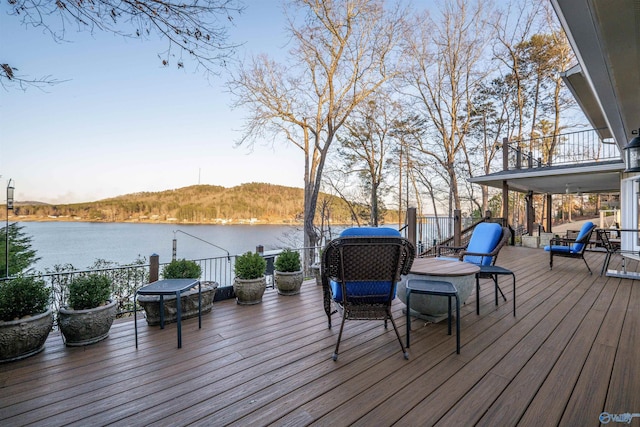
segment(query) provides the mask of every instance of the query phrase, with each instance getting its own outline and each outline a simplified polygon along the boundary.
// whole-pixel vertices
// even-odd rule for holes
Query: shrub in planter
[[[173,260],[163,268],[163,277],[166,279],[199,278],[201,275],[201,268],[196,262],[188,260],[183,259],[181,260]]]
[[[266,260],[261,255],[256,252],[246,252],[236,258],[234,269],[236,278],[247,280],[257,279],[264,276],[266,265]]]
[[[260,303],[266,287],[265,271],[266,267],[266,261],[259,253],[246,252],[236,258],[234,269],[235,274],[235,278],[233,286],[238,304],[247,305]]]
[[[5,321],[9,321],[16,320],[28,315],[40,314],[46,312],[50,302],[50,291],[43,280],[32,277],[18,277],[0,283],[0,320]]]
[[[0,362],[18,360],[40,352],[43,348],[53,324],[53,316],[49,306],[51,294],[44,281],[35,277],[17,277],[0,283]]]
[[[285,272],[295,272],[301,270],[301,263],[300,256],[299,252],[288,249],[284,249],[277,257],[274,265],[276,271]]]
[[[107,276],[94,273],[88,275],[78,276],[73,279],[69,286],[69,307],[75,310],[82,310],[95,308],[103,304],[110,299],[112,282]]]
[[[301,264],[299,252],[289,249],[285,249],[276,257],[275,266],[274,279],[279,294],[284,295],[297,295],[300,291],[303,280],[303,274],[301,268]]]
[[[108,276],[95,273],[73,277],[69,285],[68,305],[60,308],[58,314],[58,325],[65,339],[66,346],[81,346],[91,344],[107,338],[110,329],[117,313],[117,306],[116,301],[111,299],[112,280]]]

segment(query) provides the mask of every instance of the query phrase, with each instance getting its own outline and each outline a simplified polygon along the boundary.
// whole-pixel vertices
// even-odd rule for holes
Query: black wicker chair
[[[384,320],[385,328],[389,319],[393,326],[404,356],[408,360],[408,354],[405,349],[391,312],[392,301],[395,297],[396,285],[401,275],[409,272],[415,256],[415,248],[408,240],[399,236],[382,236],[370,235],[372,229],[368,229],[368,235],[340,237],[329,242],[323,250],[321,270],[325,311],[328,317],[328,325],[331,329],[331,316],[339,310],[342,315],[341,327],[332,360],[337,361],[340,342],[344,326],[346,320]],[[337,306],[337,310],[332,310],[332,305]]]

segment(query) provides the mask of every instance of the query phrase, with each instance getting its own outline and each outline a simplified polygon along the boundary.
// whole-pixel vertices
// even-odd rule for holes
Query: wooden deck
[[[455,355],[455,337],[446,335],[446,324],[428,324],[414,319],[409,361],[404,360],[392,329],[385,330],[381,322],[347,321],[338,362],[330,360],[340,324],[336,315],[332,331],[327,328],[320,289],[312,282],[305,282],[301,295],[286,297],[269,290],[260,306],[237,306],[234,301],[215,302],[213,312],[203,317],[203,329],[197,330],[197,318],[183,322],[183,349],[177,349],[175,323],[162,330],[140,321],[140,347],[135,350],[133,321],[115,323],[107,340],[85,348],[65,348],[58,333],[51,333],[44,352],[22,361],[0,365],[0,425],[86,426],[91,425],[163,426],[281,425],[450,426],[484,425],[488,426],[531,425],[596,426],[603,411],[613,414],[640,412],[640,282],[598,276],[604,254],[588,252],[586,256],[595,274],[590,276],[581,260],[556,258],[551,272],[545,251],[509,246],[501,251],[498,264],[517,272],[517,318],[512,315],[510,277],[501,277],[502,288],[509,300],[494,307],[492,281],[483,280],[480,317],[475,314],[475,291],[462,309],[461,355]],[[395,316],[403,338],[405,324],[401,302],[395,301]],[[611,263],[613,269],[621,263],[619,255]],[[634,418],[631,425],[640,425],[640,418]],[[639,266],[627,263],[631,270]]]

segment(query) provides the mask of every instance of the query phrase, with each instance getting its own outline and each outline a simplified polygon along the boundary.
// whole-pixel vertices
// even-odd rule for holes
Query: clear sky
[[[4,189],[9,178],[14,179],[15,201],[40,201],[54,203],[67,203],[91,201],[134,192],[167,190],[201,183],[229,187],[249,182],[264,182],[303,188],[304,158],[302,151],[284,142],[256,144],[252,153],[245,147],[233,147],[240,136],[246,112],[230,109],[231,98],[225,89],[226,73],[208,80],[189,63],[187,69],[161,66],[157,54],[167,48],[166,42],[129,40],[106,33],[68,32],[69,43],[57,43],[40,29],[23,27],[17,18],[6,15],[7,7],[4,1],[0,7],[0,62],[12,64],[22,74],[68,81],[40,90],[36,88],[0,90],[0,184]],[[248,1],[244,14],[238,17],[230,33],[234,41],[246,43],[239,51],[241,57],[262,52],[279,55],[286,50],[285,23],[279,0]],[[0,203],[4,203],[6,191],[1,191]]]

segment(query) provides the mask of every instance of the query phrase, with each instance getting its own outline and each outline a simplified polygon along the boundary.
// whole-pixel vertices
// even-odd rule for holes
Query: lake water
[[[42,271],[57,264],[71,264],[78,269],[88,268],[98,259],[116,262],[122,265],[130,264],[140,256],[148,261],[151,254],[158,254],[161,263],[171,261],[174,236],[177,244],[177,258],[195,259],[225,256],[227,251],[233,255],[255,250],[257,245],[261,245],[267,250],[289,247],[303,247],[303,234],[301,228],[275,225],[184,225],[170,224],[116,223],[52,222],[20,222],[24,232],[32,238],[32,247],[41,259],[34,266],[36,270]]]

